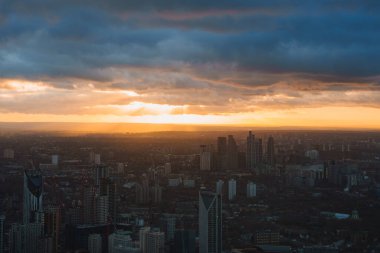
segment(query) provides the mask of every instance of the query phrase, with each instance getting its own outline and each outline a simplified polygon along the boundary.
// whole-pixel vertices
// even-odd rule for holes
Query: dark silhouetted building
[[[220,194],[218,194],[206,191],[200,191],[199,194],[199,253],[222,253],[222,198]]]

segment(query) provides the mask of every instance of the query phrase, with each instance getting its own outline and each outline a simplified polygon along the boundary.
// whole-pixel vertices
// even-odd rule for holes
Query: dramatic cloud
[[[4,0],[0,4],[0,113],[72,115],[117,115],[121,116],[156,115],[211,115],[229,116],[243,113],[252,115],[279,110],[328,107],[345,107],[380,108],[380,31],[380,2],[374,1],[294,1],[280,0],[260,1],[240,0],[236,1],[164,0],[103,1],[93,0],[82,1]]]

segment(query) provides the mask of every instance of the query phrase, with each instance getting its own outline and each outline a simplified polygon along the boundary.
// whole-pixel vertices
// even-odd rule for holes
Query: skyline
[[[5,0],[0,5],[0,122],[82,122],[171,124],[284,128],[288,127],[313,129],[380,129],[380,66],[376,60],[380,55],[379,39],[380,5],[379,1],[352,1],[344,4],[340,1],[223,1],[123,1],[67,1],[61,2]]]

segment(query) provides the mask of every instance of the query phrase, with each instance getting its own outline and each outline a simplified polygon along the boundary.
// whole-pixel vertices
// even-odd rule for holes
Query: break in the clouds
[[[139,0],[127,1],[89,1],[5,0],[0,3],[0,113],[55,114],[70,115],[74,114],[157,115],[163,112],[170,114],[228,115],[289,108],[313,108],[325,106],[347,106],[380,107],[380,3],[376,1],[288,1],[284,0],[254,1],[212,1],[168,1]]]

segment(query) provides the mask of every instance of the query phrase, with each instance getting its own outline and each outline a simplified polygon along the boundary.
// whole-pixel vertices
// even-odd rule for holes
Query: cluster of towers
[[[91,224],[110,223],[116,219],[117,208],[116,203],[116,185],[109,176],[109,172],[110,168],[104,165],[95,165],[93,169],[93,184],[88,185],[84,187],[83,192],[83,224]]]
[[[59,252],[59,245],[60,215],[60,208],[56,206],[51,206],[43,207],[43,178],[40,170],[33,169],[31,170],[25,170],[24,174],[23,195],[23,222],[12,224],[9,235],[9,249],[11,253],[15,252],[19,253]]]
[[[235,171],[239,169],[247,169],[256,172],[258,171],[258,167],[265,165],[273,168],[275,165],[275,154],[274,139],[271,135],[267,140],[265,153],[263,150],[263,142],[261,138],[255,138],[255,136],[250,130],[246,139],[246,148],[243,152],[239,152],[239,148],[233,136],[228,134],[228,137],[217,137],[217,150],[214,152],[212,145],[201,145],[200,156],[200,171],[207,171],[214,170],[221,171]]]

